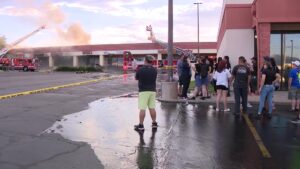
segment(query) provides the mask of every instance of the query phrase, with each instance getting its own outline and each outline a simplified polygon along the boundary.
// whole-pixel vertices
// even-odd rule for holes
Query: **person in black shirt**
[[[196,79],[198,82],[197,87],[199,87],[201,89],[202,95],[201,99],[204,100],[209,97],[208,94],[207,86],[209,81],[209,76],[210,68],[208,64],[206,63],[206,59],[204,58],[200,58],[200,62],[199,63],[195,65],[196,73]]]
[[[226,61],[226,67],[225,68],[230,71],[228,72],[231,72],[231,64],[229,58],[229,56],[224,56],[224,60]],[[230,97],[230,86],[229,84],[228,89],[227,97]]]
[[[190,63],[187,56],[184,56],[182,60],[181,69],[181,74],[179,78],[180,80],[183,84],[182,92],[181,97],[184,97],[182,98],[187,99],[188,96],[187,95],[190,82],[191,78],[191,70]]]
[[[155,129],[157,128],[156,115],[155,105],[156,91],[156,85],[157,71],[152,65],[152,61],[154,60],[153,56],[149,55],[147,55],[145,59],[145,65],[143,65],[136,73],[135,79],[139,81],[138,82],[139,91],[138,106],[140,110],[139,117],[140,121],[139,124],[134,126],[134,129],[138,131],[144,131],[144,126],[143,124],[145,116],[145,112],[147,108],[149,109],[151,118],[152,118],[152,128]]]
[[[240,56],[239,59],[239,64],[234,67],[232,73],[232,77],[231,81],[235,80],[234,81],[233,88],[234,88],[235,106],[235,115],[238,117],[240,114],[240,100],[242,97],[242,102],[243,112],[246,113],[247,111],[248,94],[248,90],[250,81],[250,70],[246,65],[246,59],[242,56]]]
[[[272,117],[272,113],[273,107],[272,106],[273,93],[275,89],[274,84],[279,81],[280,77],[280,76],[272,66],[273,65],[269,62],[265,62],[263,66],[261,82],[259,90],[260,95],[260,99],[258,112],[256,116],[257,119],[260,119],[262,114],[262,111],[264,107],[266,99],[267,99],[268,105],[268,112],[267,117],[270,118]]]
[[[252,94],[255,94],[257,90],[257,72],[258,68],[257,63],[257,57],[253,57],[252,59],[251,57],[252,65],[251,72],[251,76],[250,89]]]
[[[271,56],[270,61],[271,65],[273,69],[276,73],[280,74],[280,71],[278,67],[274,58],[272,57]],[[279,80],[278,82],[277,82],[274,84],[275,90],[278,90],[280,86]],[[274,107],[274,104],[273,105]]]

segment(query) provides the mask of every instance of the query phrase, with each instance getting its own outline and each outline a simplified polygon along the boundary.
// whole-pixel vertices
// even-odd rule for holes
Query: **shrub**
[[[63,67],[58,67],[54,70],[56,71],[63,72],[102,72],[103,70],[104,69],[100,66],[92,67],[73,67],[61,66]]]

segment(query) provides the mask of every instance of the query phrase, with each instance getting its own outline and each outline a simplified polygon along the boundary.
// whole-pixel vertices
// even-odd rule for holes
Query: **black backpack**
[[[206,78],[208,74],[209,69],[209,65],[205,64],[201,64],[200,67],[200,74],[201,78]]]

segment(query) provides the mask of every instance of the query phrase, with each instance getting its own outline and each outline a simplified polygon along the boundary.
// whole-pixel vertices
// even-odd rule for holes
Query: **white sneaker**
[[[291,120],[291,123],[298,124],[300,124],[300,120]]]
[[[298,124],[300,124],[300,117],[295,118],[297,119],[291,120],[291,123]]]
[[[219,112],[221,110],[217,108],[216,107],[216,112]]]
[[[224,109],[224,112],[230,112],[230,108],[226,108],[228,109]]]
[[[247,106],[248,108],[252,108],[253,107],[248,101]]]

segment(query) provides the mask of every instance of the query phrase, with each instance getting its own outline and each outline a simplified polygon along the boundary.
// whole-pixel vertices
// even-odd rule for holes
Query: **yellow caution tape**
[[[167,70],[173,69],[172,70],[176,68],[176,66],[165,66],[161,68]]]
[[[79,82],[63,85],[57,86],[46,88],[42,88],[40,89],[27,91],[15,93],[12,94],[0,95],[0,100],[7,99],[19,96],[23,96],[28,95],[39,93],[50,91],[56,90],[64,88],[71,87],[79,86],[87,84],[94,83],[105,80],[109,80],[114,78],[121,77],[119,74],[118,76],[104,77],[96,79],[85,81]]]

